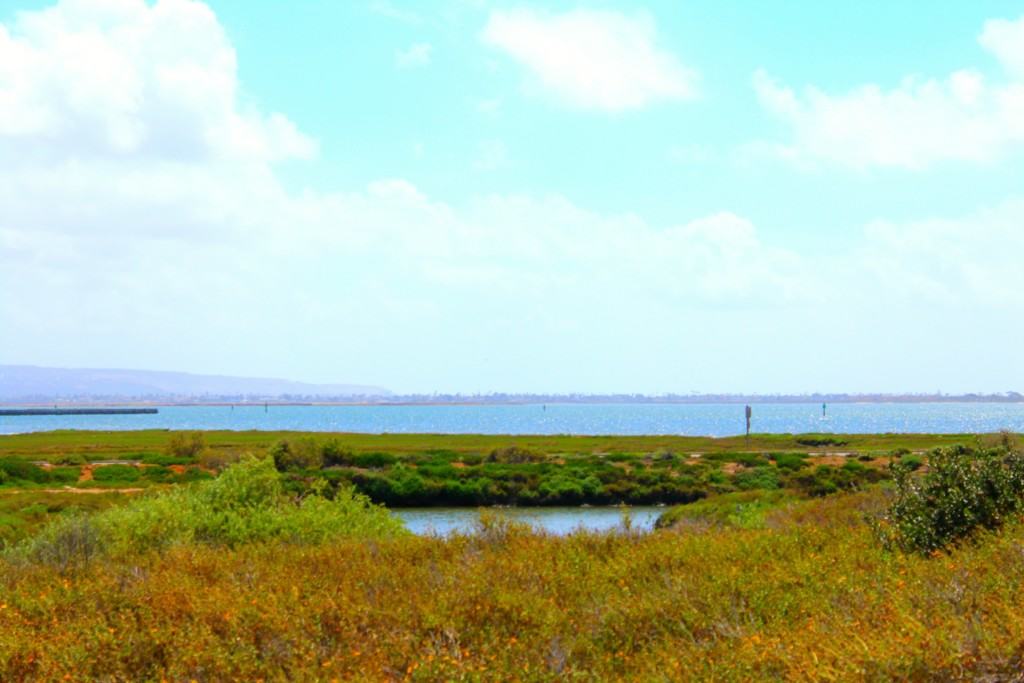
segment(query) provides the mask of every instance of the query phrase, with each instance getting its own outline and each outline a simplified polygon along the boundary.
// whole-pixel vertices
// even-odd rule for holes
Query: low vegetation
[[[389,513],[344,485],[330,488],[318,473],[338,468],[418,472],[432,465],[423,454],[358,452],[336,442],[313,440],[228,464],[215,480],[156,488],[89,514],[69,510],[0,557],[0,680],[494,680],[1011,680],[1024,667],[1024,584],[1021,455],[1005,445],[942,449],[929,454],[917,470],[894,456],[892,483],[846,485],[876,464],[848,457],[841,466],[813,464],[813,455],[789,453],[711,453],[701,466],[719,472],[720,493],[667,511],[652,534],[632,529],[554,537],[503,520],[499,513],[484,515],[479,532],[443,538],[409,536]],[[478,462],[466,463],[466,454],[433,453],[469,467],[568,467],[569,457],[534,449],[482,453]],[[670,470],[683,459],[666,448],[641,456],[608,454],[601,466]],[[23,510],[44,520],[46,502],[22,498]],[[837,495],[814,497],[812,488],[834,483]],[[734,478],[742,473],[760,485],[746,489]],[[44,494],[32,489],[10,494],[9,500]],[[808,488],[790,487],[802,477],[815,484]]]
[[[842,459],[842,465],[817,464],[807,452],[715,452],[707,454],[678,454],[665,448],[643,453],[583,453],[547,452],[518,445],[496,448],[486,453],[460,453],[445,449],[429,449],[417,453],[357,452],[338,439],[306,436],[277,442],[269,449],[276,466],[296,483],[322,479],[334,486],[352,486],[375,501],[390,506],[591,505],[629,504],[633,505],[690,503],[712,495],[738,491],[789,489],[813,496],[855,489],[888,476],[881,463],[872,467],[853,459]]]
[[[0,562],[0,680],[537,680],[945,680],[967,678],[1002,680],[1020,671],[1024,618],[1018,608],[1024,598],[1024,531],[1016,524],[938,559],[882,549],[864,519],[887,506],[886,493],[876,490],[773,506],[754,524],[690,525],[643,535],[578,533],[558,539],[505,524],[495,533],[439,538],[388,536],[371,541],[347,536],[327,544],[176,544],[160,551],[94,560],[64,573],[53,563]]]
[[[345,537],[378,538],[406,534],[400,522],[384,509],[373,505],[350,489],[338,489],[330,500],[314,492],[299,499],[285,495],[281,476],[269,458],[249,457],[228,468],[217,479],[188,486],[171,487],[90,516],[64,516],[43,529],[39,534],[14,548],[8,556],[54,565],[63,570],[99,556],[123,558],[153,550],[165,550],[174,546],[195,544],[232,547],[244,544],[283,541],[293,545],[319,543]]]

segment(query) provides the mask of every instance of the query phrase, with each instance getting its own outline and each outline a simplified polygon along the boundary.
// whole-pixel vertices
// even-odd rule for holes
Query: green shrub
[[[87,460],[82,454],[65,454],[53,460],[54,464],[58,465],[75,466],[81,466],[87,464]]]
[[[766,513],[792,500],[792,494],[784,491],[751,490],[742,492],[723,494],[688,504],[673,507],[659,516],[655,523],[655,529],[664,529],[679,525],[690,524],[744,528],[757,528],[763,526]]]
[[[182,459],[188,459],[189,463],[195,461],[206,448],[205,437],[202,432],[174,432],[171,436],[166,448],[167,455]]]
[[[17,480],[34,483],[44,483],[49,481],[49,475],[44,469],[32,463],[20,458],[12,457],[0,459],[0,472],[4,472],[7,481]]]
[[[216,471],[220,471],[233,464],[239,461],[242,456],[238,452],[208,449],[203,451],[197,458],[197,464],[204,468]]]
[[[1002,448],[984,449],[957,446],[932,452],[927,473],[918,476],[903,458],[891,466],[897,496],[877,529],[882,541],[888,546],[911,552],[931,553],[970,538],[980,530],[999,528],[1008,519],[1024,512],[1024,454]]]
[[[740,452],[727,455],[728,460],[750,468],[767,466],[771,463],[761,455],[754,453],[748,453]]]
[[[868,468],[857,460],[850,459],[843,464],[841,469],[849,473],[856,475],[861,475],[866,472],[867,472]]]
[[[367,468],[383,468],[394,464],[398,462],[398,458],[392,454],[380,452],[372,452],[354,455],[353,463],[356,467]]]
[[[69,515],[47,526],[36,536],[15,548],[12,555],[35,562],[52,566],[63,572],[89,561],[101,553],[105,545],[99,530],[92,517],[83,515]]]
[[[80,477],[80,467],[62,466],[64,467],[54,467],[48,472],[50,481],[66,484],[77,482]]]
[[[802,453],[779,453],[772,456],[774,459],[777,467],[782,470],[792,472],[799,471],[808,465],[806,461],[807,455]]]
[[[279,471],[320,469],[324,463],[324,457],[319,443],[313,437],[304,437],[291,441],[287,440],[279,441],[270,450],[273,461]]]
[[[338,489],[330,501],[315,491],[298,500],[284,494],[282,477],[270,458],[259,459],[250,457],[230,466],[216,479],[186,486],[173,487],[84,518],[71,517],[58,520],[16,549],[18,555],[63,567],[101,553],[114,558],[191,543],[233,547],[241,544],[277,541],[301,544],[318,544],[334,538],[358,536],[371,538],[390,537],[407,533],[398,519],[347,487]]]
[[[167,467],[159,465],[143,468],[141,471],[141,477],[146,480],[161,483],[167,483],[175,480],[177,476],[174,471]]]
[[[912,471],[920,469],[923,466],[924,462],[921,456],[912,454],[905,454],[897,461],[904,467]]]
[[[321,445],[322,466],[324,467],[353,465],[354,461],[354,455],[352,450],[344,446],[336,439],[332,439]]]
[[[140,477],[140,472],[138,468],[128,465],[113,464],[94,468],[93,473],[93,479],[98,482],[136,482]]]
[[[835,493],[841,489],[836,475],[837,470],[827,465],[820,465],[811,472],[806,472],[796,475],[791,481],[796,488],[812,496],[823,496]]]
[[[197,462],[198,457],[172,455],[164,453],[140,453],[137,458],[144,464],[161,466],[178,465],[187,465]]]
[[[779,488],[780,484],[778,473],[776,469],[769,466],[761,466],[739,472],[733,476],[733,480],[736,487],[741,490],[749,490],[762,489],[767,490]]]
[[[197,467],[191,467],[186,469],[181,474],[177,474],[172,478],[173,483],[189,483],[199,481],[205,481],[215,479],[214,475]]]
[[[547,456],[541,453],[528,449],[517,446],[511,446],[505,448],[495,449],[487,457],[487,462],[493,462],[514,464],[521,463],[537,463],[547,461]]]
[[[804,435],[795,439],[796,443],[811,447],[834,446],[844,446],[848,444],[848,441],[835,437],[823,435]]]

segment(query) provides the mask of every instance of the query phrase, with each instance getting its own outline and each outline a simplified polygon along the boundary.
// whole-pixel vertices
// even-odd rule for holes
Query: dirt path
[[[55,489],[7,489],[0,492],[7,495],[30,492],[38,493],[59,494],[64,493],[90,495],[91,494],[114,493],[133,494],[145,491],[146,489],[137,487],[131,488],[84,488],[64,487]]]

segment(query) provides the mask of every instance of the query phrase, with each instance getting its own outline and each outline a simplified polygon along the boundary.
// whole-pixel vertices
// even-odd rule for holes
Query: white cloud
[[[997,57],[1009,71],[1019,77],[1024,78],[1024,15],[1015,21],[1001,19],[991,20],[986,22],[979,40],[983,47]]]
[[[66,0],[44,11],[19,14],[11,27],[0,27],[0,142],[7,153],[30,160],[44,154],[97,158],[130,155],[173,160],[208,158],[261,161],[290,157],[311,157],[317,146],[281,114],[261,114],[239,108],[235,52],[210,8],[192,0],[160,0],[152,7],[143,0]]]
[[[865,243],[860,255],[865,270],[885,288],[889,296],[915,301],[922,306],[958,304],[973,308],[982,307],[1021,308],[1024,289],[1024,270],[1020,266],[1019,254],[1024,253],[1024,200],[1017,199],[958,218],[897,222],[876,220],[865,227]]]
[[[953,221],[871,224],[854,254],[805,259],[742,216],[727,211],[659,226],[637,215],[592,211],[557,196],[490,195],[459,203],[441,202],[404,178],[382,179],[354,192],[287,191],[276,174],[273,161],[296,151],[277,138],[295,127],[283,116],[241,108],[232,48],[210,11],[195,1],[164,0],[152,6],[130,0],[67,0],[49,11],[27,14],[3,29],[2,54],[21,60],[16,70],[0,59],[0,336],[0,358],[85,365],[135,365],[233,372],[259,371],[391,384],[396,388],[527,389],[680,388],[700,371],[709,390],[740,381],[752,346],[784,374],[818,362],[817,339],[849,317],[853,298],[873,317],[877,301],[954,306],[959,313],[997,306],[1019,320],[1024,280],[1013,258],[1020,252],[1024,205],[1015,203]],[[109,74],[122,88],[75,77],[79,66],[54,58],[87,38],[91,55],[109,55]],[[197,88],[168,88],[162,77],[187,62]],[[956,86],[965,102],[977,91],[965,80]]]
[[[674,55],[657,46],[654,22],[646,15],[630,16],[610,11],[575,10],[560,14],[543,13],[525,9],[492,11],[483,33],[483,41],[504,51],[527,68],[541,86],[568,104],[579,108],[618,111],[641,108],[656,101],[692,99],[697,95],[697,76],[695,71],[682,65]]]
[[[762,70],[754,75],[754,87],[764,107],[793,128],[793,143],[779,147],[781,155],[799,162],[823,161],[862,169],[876,166],[920,169],[942,161],[986,162],[997,158],[1024,141],[1024,81],[990,82],[977,71],[963,68],[942,79],[905,78],[897,87],[889,89],[870,83],[841,94],[831,94],[812,86],[800,93],[781,85]],[[1001,21],[988,22],[979,40],[992,53],[1013,73],[1024,76],[1024,18],[1016,23]]]
[[[397,51],[395,55],[395,64],[400,68],[414,68],[426,66],[431,62],[432,46],[428,43],[414,43],[404,50]]]
[[[0,355],[70,363],[195,367],[190,358],[220,355],[222,371],[233,369],[239,339],[255,334],[261,341],[245,351],[246,363],[259,363],[259,353],[276,373],[313,356],[349,365],[333,371],[342,378],[387,379],[362,375],[367,358],[389,358],[386,372],[400,373],[406,358],[420,359],[408,372],[424,372],[423,354],[448,352],[465,335],[479,335],[482,343],[499,349],[517,324],[540,338],[614,318],[615,329],[634,329],[646,315],[674,316],[687,309],[781,305],[802,298],[802,264],[792,253],[762,243],[750,223],[727,212],[674,227],[655,226],[635,216],[592,213],[558,197],[488,196],[457,205],[438,201],[404,179],[382,179],[357,192],[288,192],[275,174],[274,161],[316,148],[285,116],[241,107],[233,48],[207,6],[186,0],[67,0],[46,11],[23,14],[1,31],[0,91],[0,316],[7,334],[0,335]],[[481,167],[501,165],[507,153],[501,140],[481,144]],[[412,338],[421,339],[413,356],[397,346]]]

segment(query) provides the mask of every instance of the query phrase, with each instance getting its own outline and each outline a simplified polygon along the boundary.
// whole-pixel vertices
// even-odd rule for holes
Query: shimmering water
[[[161,407],[156,415],[0,416],[0,434],[63,429],[122,430],[159,428],[176,429],[277,430],[362,432],[370,433],[587,434],[666,434],[727,436],[744,432],[744,405],[726,404],[534,404],[526,405],[334,406],[235,406]],[[828,405],[827,419],[822,419],[819,404],[754,404],[752,430],[765,433],[831,432],[846,433],[973,433],[1005,430],[1024,431],[1024,403],[849,403]]]
[[[506,516],[515,521],[529,524],[535,528],[559,535],[564,535],[581,528],[590,531],[605,531],[623,528],[623,508],[599,506],[595,507],[555,507],[503,508],[494,510],[497,514]],[[455,532],[467,533],[475,531],[480,511],[472,508],[403,508],[393,510],[393,514],[401,518],[412,532],[421,535],[434,534],[445,535]],[[632,529],[646,531],[651,529],[658,517],[666,508],[646,506],[627,508]]]

